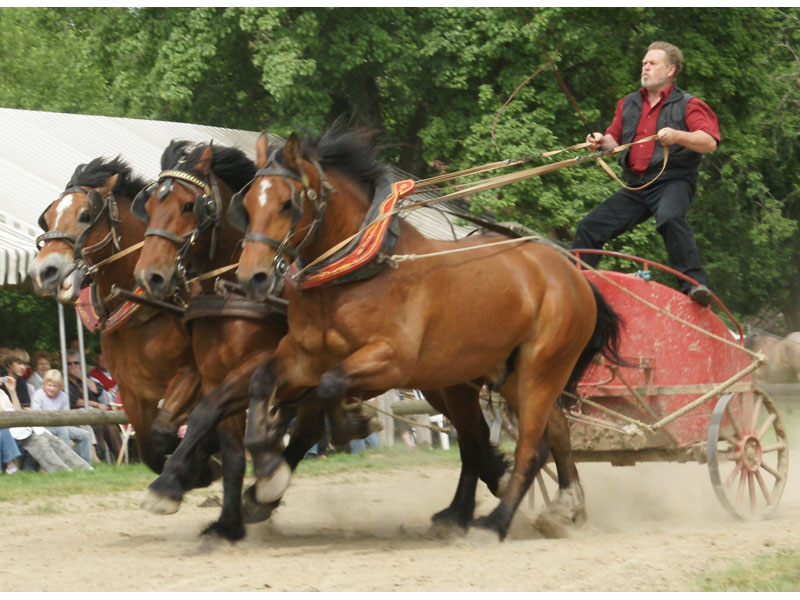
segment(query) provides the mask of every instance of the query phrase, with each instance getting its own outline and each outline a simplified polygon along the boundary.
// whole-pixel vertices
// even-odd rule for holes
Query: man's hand
[[[595,132],[587,135],[586,142],[590,144],[589,148],[593,151],[597,151],[601,149],[601,145],[603,140],[603,134],[599,132]]]
[[[677,143],[677,131],[669,127],[665,127],[658,131],[657,138],[663,146],[668,146]]]

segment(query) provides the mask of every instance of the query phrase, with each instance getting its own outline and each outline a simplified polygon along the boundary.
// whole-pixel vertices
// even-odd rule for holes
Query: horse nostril
[[[266,285],[267,279],[267,274],[264,272],[258,272],[251,277],[253,284],[260,287]]]
[[[42,270],[41,276],[42,282],[48,283],[57,279],[59,275],[59,269],[53,266],[49,266]]]
[[[164,278],[160,274],[156,273],[152,273],[149,277],[148,280],[151,290],[157,290],[164,286],[165,282]]]

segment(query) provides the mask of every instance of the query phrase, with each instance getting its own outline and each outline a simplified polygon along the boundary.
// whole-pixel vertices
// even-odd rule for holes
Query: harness
[[[46,212],[66,195],[77,193],[86,194],[91,218],[90,223],[78,236],[57,230],[47,231],[36,238],[37,249],[41,249],[43,243],[50,241],[64,241],[73,247],[73,258],[76,268],[83,272],[85,278],[92,279],[108,258],[93,265],[89,264],[88,256],[112,243],[114,248],[111,259],[117,259],[138,248],[138,244],[122,252],[121,247],[119,227],[120,223],[117,200],[112,191],[103,198],[97,189],[74,185],[66,188],[55,201],[48,206],[39,217],[38,223],[45,231],[48,227],[45,217]],[[93,333],[99,330],[109,333],[124,325],[131,325],[146,321],[157,313],[153,311],[139,311],[141,305],[128,301],[109,312],[100,296],[96,282],[91,280],[88,286],[83,288],[75,304],[77,313],[85,327]],[[109,233],[99,242],[91,246],[83,247],[87,237],[107,213],[110,224]],[[139,287],[135,292],[140,295],[145,292]],[[134,314],[137,318],[135,323],[130,321]]]
[[[200,268],[194,255],[189,252],[200,235],[211,228],[212,239],[208,259],[213,260],[217,250],[222,208],[222,201],[216,176],[211,171],[208,175],[207,181],[183,171],[173,169],[161,172],[156,180],[141,191],[134,199],[132,206],[132,213],[143,222],[149,225],[149,216],[146,210],[146,203],[156,191],[159,201],[163,201],[172,191],[175,183],[196,194],[193,209],[196,225],[189,233],[178,235],[164,229],[147,227],[143,237],[156,236],[168,240],[178,247],[176,270],[178,280],[186,284],[189,272],[199,272]],[[192,263],[191,268],[187,268],[184,262],[188,255]]]
[[[330,195],[336,191],[325,176],[321,167],[317,161],[311,160],[318,173],[320,185],[319,193],[311,187],[308,175],[297,173],[277,163],[274,151],[268,159],[264,167],[258,170],[252,180],[233,196],[227,214],[228,221],[234,228],[245,233],[243,243],[253,242],[269,245],[276,251],[268,285],[267,295],[272,295],[278,291],[283,280],[289,271],[289,263],[283,255],[287,254],[293,259],[297,259],[301,249],[313,239],[324,217]],[[281,241],[257,232],[249,232],[249,219],[242,201],[255,180],[263,176],[276,176],[281,178],[291,190],[289,205],[291,213],[289,230]],[[306,199],[312,205],[313,217],[300,243],[292,245],[292,238],[297,234],[296,228],[303,215]],[[300,183],[299,192],[297,186],[290,182]]]

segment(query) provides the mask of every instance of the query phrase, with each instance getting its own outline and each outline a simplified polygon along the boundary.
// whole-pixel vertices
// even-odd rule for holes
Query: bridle
[[[157,193],[159,201],[163,201],[173,190],[175,183],[195,193],[194,205],[195,227],[186,234],[178,235],[167,230],[147,227],[144,238],[155,236],[168,240],[178,247],[176,271],[179,281],[186,282],[189,270],[184,263],[188,255],[192,263],[193,270],[199,271],[195,256],[189,252],[201,234],[210,228],[212,237],[208,259],[213,260],[217,250],[222,209],[222,201],[216,176],[210,171],[207,177],[207,181],[186,172],[172,169],[161,172],[156,180],[140,192],[134,200],[131,211],[141,220],[149,225],[149,217],[144,206],[153,194]]]
[[[317,170],[319,182],[319,192],[311,187],[309,178],[305,172],[296,172],[278,163],[274,151],[263,167],[257,171],[253,179],[234,195],[227,213],[228,222],[235,228],[245,233],[242,244],[251,242],[269,245],[276,251],[270,276],[267,295],[275,293],[283,279],[289,273],[289,263],[283,255],[289,255],[293,261],[297,259],[302,248],[313,240],[323,220],[330,194],[337,192],[327,179],[318,161],[307,158]],[[244,197],[258,177],[276,176],[281,178],[291,190],[291,196],[289,200],[291,213],[290,226],[282,241],[261,233],[249,231],[249,218],[243,204]],[[307,230],[301,241],[292,245],[292,239],[297,233],[296,228],[304,213],[306,201],[310,203],[313,210],[313,217],[311,223],[303,228]]]
[[[104,198],[97,189],[73,185],[63,191],[56,200],[45,209],[39,218],[39,224],[46,232],[36,238],[37,249],[41,250],[42,245],[49,241],[64,241],[73,248],[73,259],[88,275],[92,269],[87,260],[88,255],[103,249],[111,242],[116,253],[121,250],[119,226],[120,222],[116,198],[111,190]],[[87,196],[88,203],[91,219],[90,223],[77,235],[57,230],[49,231],[45,215],[51,207],[61,201],[64,196],[81,192]],[[107,213],[109,218],[110,226],[108,234],[99,242],[85,248],[83,246],[87,237]]]

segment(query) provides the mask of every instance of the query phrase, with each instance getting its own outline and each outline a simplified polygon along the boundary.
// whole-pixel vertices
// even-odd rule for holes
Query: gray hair
[[[656,50],[661,50],[665,52],[666,56],[667,65],[673,65],[676,67],[675,76],[682,70],[683,56],[682,52],[678,47],[666,42],[661,41],[657,41],[650,44],[647,51]]]

